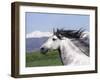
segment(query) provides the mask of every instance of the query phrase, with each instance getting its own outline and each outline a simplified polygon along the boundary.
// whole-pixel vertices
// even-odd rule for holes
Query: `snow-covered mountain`
[[[41,46],[48,38],[49,37],[43,37],[39,38],[26,38],[26,52],[30,52],[39,51]]]
[[[26,51],[29,52],[39,51],[40,49],[40,47],[51,35],[52,37],[52,33],[48,32],[34,31],[26,35]]]
[[[34,31],[26,35],[26,38],[37,38],[48,37],[52,35],[52,33],[50,32],[44,32],[38,31]]]

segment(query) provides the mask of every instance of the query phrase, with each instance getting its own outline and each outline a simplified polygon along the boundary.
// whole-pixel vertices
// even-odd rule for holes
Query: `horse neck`
[[[73,52],[76,52],[77,55],[80,52],[81,52],[80,49],[77,46],[75,46],[75,44],[73,44],[73,42],[70,39],[68,39],[67,38],[65,40],[62,40],[61,45],[60,45],[61,47],[60,47],[62,50],[67,52],[67,55],[69,53],[73,55],[74,54]],[[72,53],[71,52],[72,52]]]
[[[78,49],[80,48],[78,48],[68,39],[64,40],[62,40],[60,47],[60,56],[63,63],[64,64],[66,65],[72,63],[70,62],[74,61],[75,57],[80,55],[81,51]]]

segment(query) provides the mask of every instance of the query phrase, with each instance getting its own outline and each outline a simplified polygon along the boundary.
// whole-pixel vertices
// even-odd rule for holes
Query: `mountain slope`
[[[49,37],[43,37],[41,38],[27,38],[26,41],[26,52],[31,52],[39,50],[41,46],[48,38]]]
[[[32,32],[27,34],[26,37],[26,52],[31,52],[35,51],[40,50],[41,45],[48,39],[48,37],[52,35],[52,33],[48,32],[34,31]]]

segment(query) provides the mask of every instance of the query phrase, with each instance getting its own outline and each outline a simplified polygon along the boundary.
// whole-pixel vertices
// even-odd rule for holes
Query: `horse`
[[[77,30],[70,30],[59,29],[55,30],[57,31],[53,30],[53,35],[49,37],[47,41],[41,46],[40,50],[42,54],[46,54],[49,50],[58,50],[61,61],[63,65],[70,65],[68,66],[77,65],[89,65],[90,61],[89,48],[89,40],[86,39],[90,39],[86,37],[88,36],[85,36],[84,32],[85,31],[81,29]],[[85,39],[87,40],[85,43]]]

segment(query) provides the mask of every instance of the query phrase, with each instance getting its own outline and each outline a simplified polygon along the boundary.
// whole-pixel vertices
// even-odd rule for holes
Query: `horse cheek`
[[[52,41],[48,41],[45,45],[48,49],[52,48],[52,43],[53,45]]]

